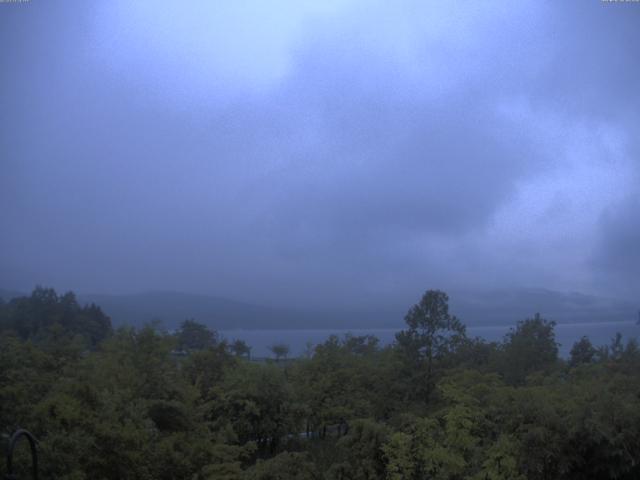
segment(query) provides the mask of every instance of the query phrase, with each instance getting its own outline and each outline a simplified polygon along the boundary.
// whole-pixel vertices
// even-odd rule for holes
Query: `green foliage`
[[[284,371],[276,366],[242,363],[232,370],[227,371],[223,381],[215,388],[214,399],[211,403],[210,418],[221,426],[229,424],[240,443],[255,442],[260,449],[274,451],[275,448],[288,433],[300,431],[299,422],[294,408],[292,387],[286,380]]]
[[[243,478],[247,480],[319,480],[322,478],[316,470],[315,466],[308,455],[304,453],[290,453],[285,451],[268,460],[258,460],[255,466],[247,470]]]
[[[150,328],[95,329],[105,317],[98,307],[79,307],[72,293],[59,297],[50,289],[36,289],[32,296],[0,304],[0,427],[5,438],[20,424],[38,437],[42,477],[66,480],[96,479],[357,480],[391,479],[494,480],[599,479],[631,480],[640,477],[640,350],[634,339],[626,341],[618,334],[609,345],[596,349],[585,337],[575,344],[567,366],[558,359],[553,323],[538,317],[521,322],[500,344],[465,338],[463,325],[448,313],[446,293],[431,291],[407,315],[408,330],[400,333],[396,344],[382,349],[374,336],[331,337],[303,358],[280,362],[249,362],[247,344],[218,342],[216,334],[197,322],[187,321],[175,336]],[[29,460],[23,447],[15,458],[23,470]]]
[[[182,371],[191,385],[200,391],[200,398],[204,401],[208,401],[212,396],[212,389],[221,382],[226,372],[236,364],[236,359],[232,357],[228,351],[225,343],[221,342],[214,347],[202,350],[192,352],[182,363]]]
[[[456,317],[449,314],[448,295],[440,290],[429,290],[424,294],[419,303],[411,307],[404,319],[409,329],[399,332],[396,336],[397,343],[404,359],[410,379],[410,383],[415,387],[415,395],[427,399],[433,388],[435,377],[435,369],[438,362],[443,363],[455,353],[466,340],[466,328]]]
[[[354,421],[351,425],[348,433],[337,442],[337,447],[342,456],[342,460],[334,462],[328,471],[326,476],[330,479],[340,480],[344,479],[361,480],[371,480],[384,477],[386,465],[382,448],[387,439],[388,433],[387,427],[372,420],[368,419]]]
[[[589,364],[595,361],[597,353],[596,349],[587,337],[583,336],[579,341],[575,342],[570,352],[570,357],[569,364],[574,367],[583,364]]]
[[[349,419],[382,416],[387,407],[391,407],[389,383],[390,375],[388,369],[394,366],[392,356],[378,349],[377,343],[366,337],[347,336],[342,340],[332,335],[325,343],[316,346],[313,358],[298,362],[291,371],[291,379],[297,387],[298,399],[301,408],[306,414],[306,430],[317,432],[317,436],[325,437],[330,428],[341,431],[347,428]]]
[[[182,322],[176,334],[178,348],[185,350],[200,350],[212,347],[218,342],[217,333],[212,331],[204,325],[192,319],[189,319]]]
[[[102,311],[98,306],[91,304],[82,308],[78,303],[75,296],[71,291],[59,297],[54,290],[37,286],[29,297],[21,297],[15,298],[8,302],[0,304],[0,331],[4,335],[14,333],[24,340],[29,339],[41,343],[51,340],[55,342],[70,341],[76,336],[81,337],[87,346],[94,347],[111,334],[112,330],[110,319]]]
[[[537,313],[533,318],[518,322],[516,328],[506,335],[502,352],[501,370],[508,382],[514,384],[523,384],[527,376],[538,371],[549,371],[558,363],[558,349],[554,332],[555,322],[545,320]]]

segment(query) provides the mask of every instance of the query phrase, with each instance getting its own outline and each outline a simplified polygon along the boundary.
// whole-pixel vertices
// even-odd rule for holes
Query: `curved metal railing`
[[[37,441],[35,438],[29,431],[22,429],[18,429],[11,437],[9,441],[9,446],[7,456],[7,473],[5,476],[5,480],[17,480],[18,477],[13,473],[13,452],[18,441],[22,436],[26,437],[30,444],[32,463],[32,475],[34,480],[38,480],[38,468],[37,447],[36,449]]]

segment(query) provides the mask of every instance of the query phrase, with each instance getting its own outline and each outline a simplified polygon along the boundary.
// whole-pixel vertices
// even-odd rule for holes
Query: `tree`
[[[348,332],[344,337],[343,344],[344,349],[348,352],[355,355],[369,355],[378,351],[379,339],[372,335],[355,336]]]
[[[389,437],[389,441],[382,447],[386,461],[387,478],[391,480],[418,480],[427,479],[443,480],[469,478],[474,466],[471,461],[480,439],[473,435],[474,422],[468,409],[460,407],[454,407],[441,418],[413,418],[404,431],[395,433]]]
[[[289,345],[283,343],[279,343],[271,346],[269,349],[274,355],[277,362],[281,359],[285,359],[286,360],[289,354],[290,350]]]
[[[236,368],[227,372],[222,382],[213,389],[215,400],[210,403],[211,409],[209,415],[217,422],[230,424],[240,444],[254,442],[263,453],[267,452],[274,453],[276,447],[287,434],[300,431],[299,422],[294,413],[293,401],[294,393],[282,369],[276,366],[246,362],[239,362]]]
[[[187,350],[200,350],[214,346],[217,342],[217,332],[212,331],[206,326],[192,319],[186,319],[181,325],[177,333],[178,346],[182,349]]]
[[[624,351],[624,343],[622,339],[622,334],[618,331],[615,336],[612,340],[610,345],[608,348],[608,358],[613,361],[618,361],[622,358]]]
[[[575,342],[570,352],[570,357],[569,364],[573,367],[583,364],[588,364],[593,363],[596,357],[597,351],[590,341],[585,335],[579,341]]]
[[[182,370],[189,383],[199,389],[202,399],[209,399],[211,389],[221,381],[226,371],[236,364],[236,359],[230,355],[224,342],[220,342],[214,347],[203,350],[193,351],[182,363]]]
[[[533,372],[549,370],[553,366],[557,364],[558,356],[558,345],[555,341],[554,322],[542,318],[538,312],[533,318],[518,322],[515,330],[511,330],[505,337],[503,348],[502,365],[501,369],[503,374],[508,382],[516,385],[524,383],[526,377]]]
[[[393,362],[384,363],[378,361],[380,352],[375,349],[365,349],[365,353],[355,353],[353,349],[354,338],[365,338],[361,337],[346,336],[343,340],[332,334],[325,342],[316,346],[314,354],[310,359],[294,363],[289,375],[297,387],[299,400],[306,414],[306,433],[317,432],[319,437],[323,438],[333,429],[339,436],[349,430],[349,424],[352,419],[369,417],[373,416],[373,402],[380,399],[380,392],[384,392],[384,406],[389,407],[389,391],[382,366],[393,365]],[[377,344],[377,339],[370,337],[366,344]],[[356,341],[356,346],[362,346],[362,342]]]
[[[342,437],[337,443],[341,458],[331,466],[327,473],[326,477],[330,479],[341,479],[364,480],[383,478],[385,473],[385,461],[382,446],[386,441],[388,433],[386,426],[369,419],[355,421],[346,436]]]
[[[434,363],[453,353],[466,337],[466,328],[456,317],[449,314],[448,302],[449,298],[446,293],[438,290],[427,290],[419,302],[411,308],[405,316],[405,322],[409,328],[400,332],[396,335],[397,343],[407,360],[410,371],[422,373],[424,377],[424,382],[419,379],[413,379],[415,383],[424,384],[424,395],[428,397],[433,388],[434,376]]]
[[[87,346],[94,347],[112,334],[112,330],[110,318],[104,314],[100,308],[93,304],[82,307],[78,304],[75,294],[71,292],[58,296],[54,289],[37,286],[29,297],[18,297],[13,299],[1,308],[0,321],[0,331],[13,331],[23,339],[29,339],[41,343],[50,340],[63,340],[68,342],[77,337]]]
[[[234,355],[241,357],[245,357],[250,360],[251,356],[251,348],[244,340],[236,339],[231,343],[230,348]]]

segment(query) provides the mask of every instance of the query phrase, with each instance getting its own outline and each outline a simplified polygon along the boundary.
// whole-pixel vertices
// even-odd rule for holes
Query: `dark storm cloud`
[[[594,267],[599,274],[603,284],[607,284],[608,288],[614,289],[621,295],[638,298],[640,291],[638,276],[640,269],[640,196],[636,195],[608,209],[602,216],[600,222],[600,231],[593,259]]]
[[[602,220],[603,244],[601,248],[602,260],[607,263],[609,268],[617,270],[628,279],[634,278],[640,270],[640,225],[640,198],[636,197],[629,199],[621,205],[604,214]]]
[[[557,171],[571,183],[572,170],[562,158],[576,123],[595,128],[604,122],[626,139],[638,131],[637,83],[638,9],[573,2],[562,6],[533,2],[517,12],[499,2],[477,11],[423,4],[359,6],[335,16],[307,23],[305,34],[292,40],[289,69],[278,81],[254,91],[243,84],[235,89],[215,74],[192,80],[188,69],[155,60],[143,44],[119,38],[118,50],[105,50],[90,6],[74,2],[31,3],[27,10],[1,10],[3,50],[2,118],[2,223],[7,226],[0,250],[5,285],[26,289],[37,282],[85,291],[132,291],[158,288],[194,291],[277,302],[295,297],[298,302],[312,301],[361,302],[373,297],[404,298],[426,287],[482,283],[482,273],[491,270],[494,282],[508,285],[520,280],[508,265],[526,260],[512,250],[504,250],[500,267],[487,265],[519,226],[509,219],[504,235],[492,231],[501,212],[513,204],[521,187]],[[609,227],[627,214],[614,212],[606,223],[612,247],[628,233]],[[608,160],[593,157],[600,146],[585,145],[585,163]],[[531,261],[540,272],[553,263],[542,254]],[[531,251],[549,248],[534,238]],[[532,271],[530,283],[546,278]],[[599,189],[596,178],[583,188]],[[526,212],[512,217],[526,223]],[[588,251],[590,236],[579,243]]]

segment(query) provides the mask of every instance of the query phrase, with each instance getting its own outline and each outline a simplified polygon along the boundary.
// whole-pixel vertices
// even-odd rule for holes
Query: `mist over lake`
[[[322,343],[331,335],[343,336],[349,334],[357,336],[368,335],[375,335],[380,341],[381,345],[388,345],[394,342],[397,329],[319,329],[245,330],[223,330],[219,332],[224,339],[230,340],[237,339],[244,340],[252,349],[252,357],[272,357],[271,346],[282,343],[287,345],[291,348],[290,356],[304,356],[308,351],[308,343],[312,346]],[[593,344],[599,346],[607,344],[615,337],[616,333],[621,333],[625,339],[637,338],[640,333],[640,325],[630,321],[623,322],[573,323],[557,324],[555,328],[556,340],[559,345],[559,354],[563,357],[567,357],[573,344],[583,336],[587,336]],[[493,326],[467,327],[467,334],[472,337],[480,337],[487,341],[501,341],[513,326]]]

